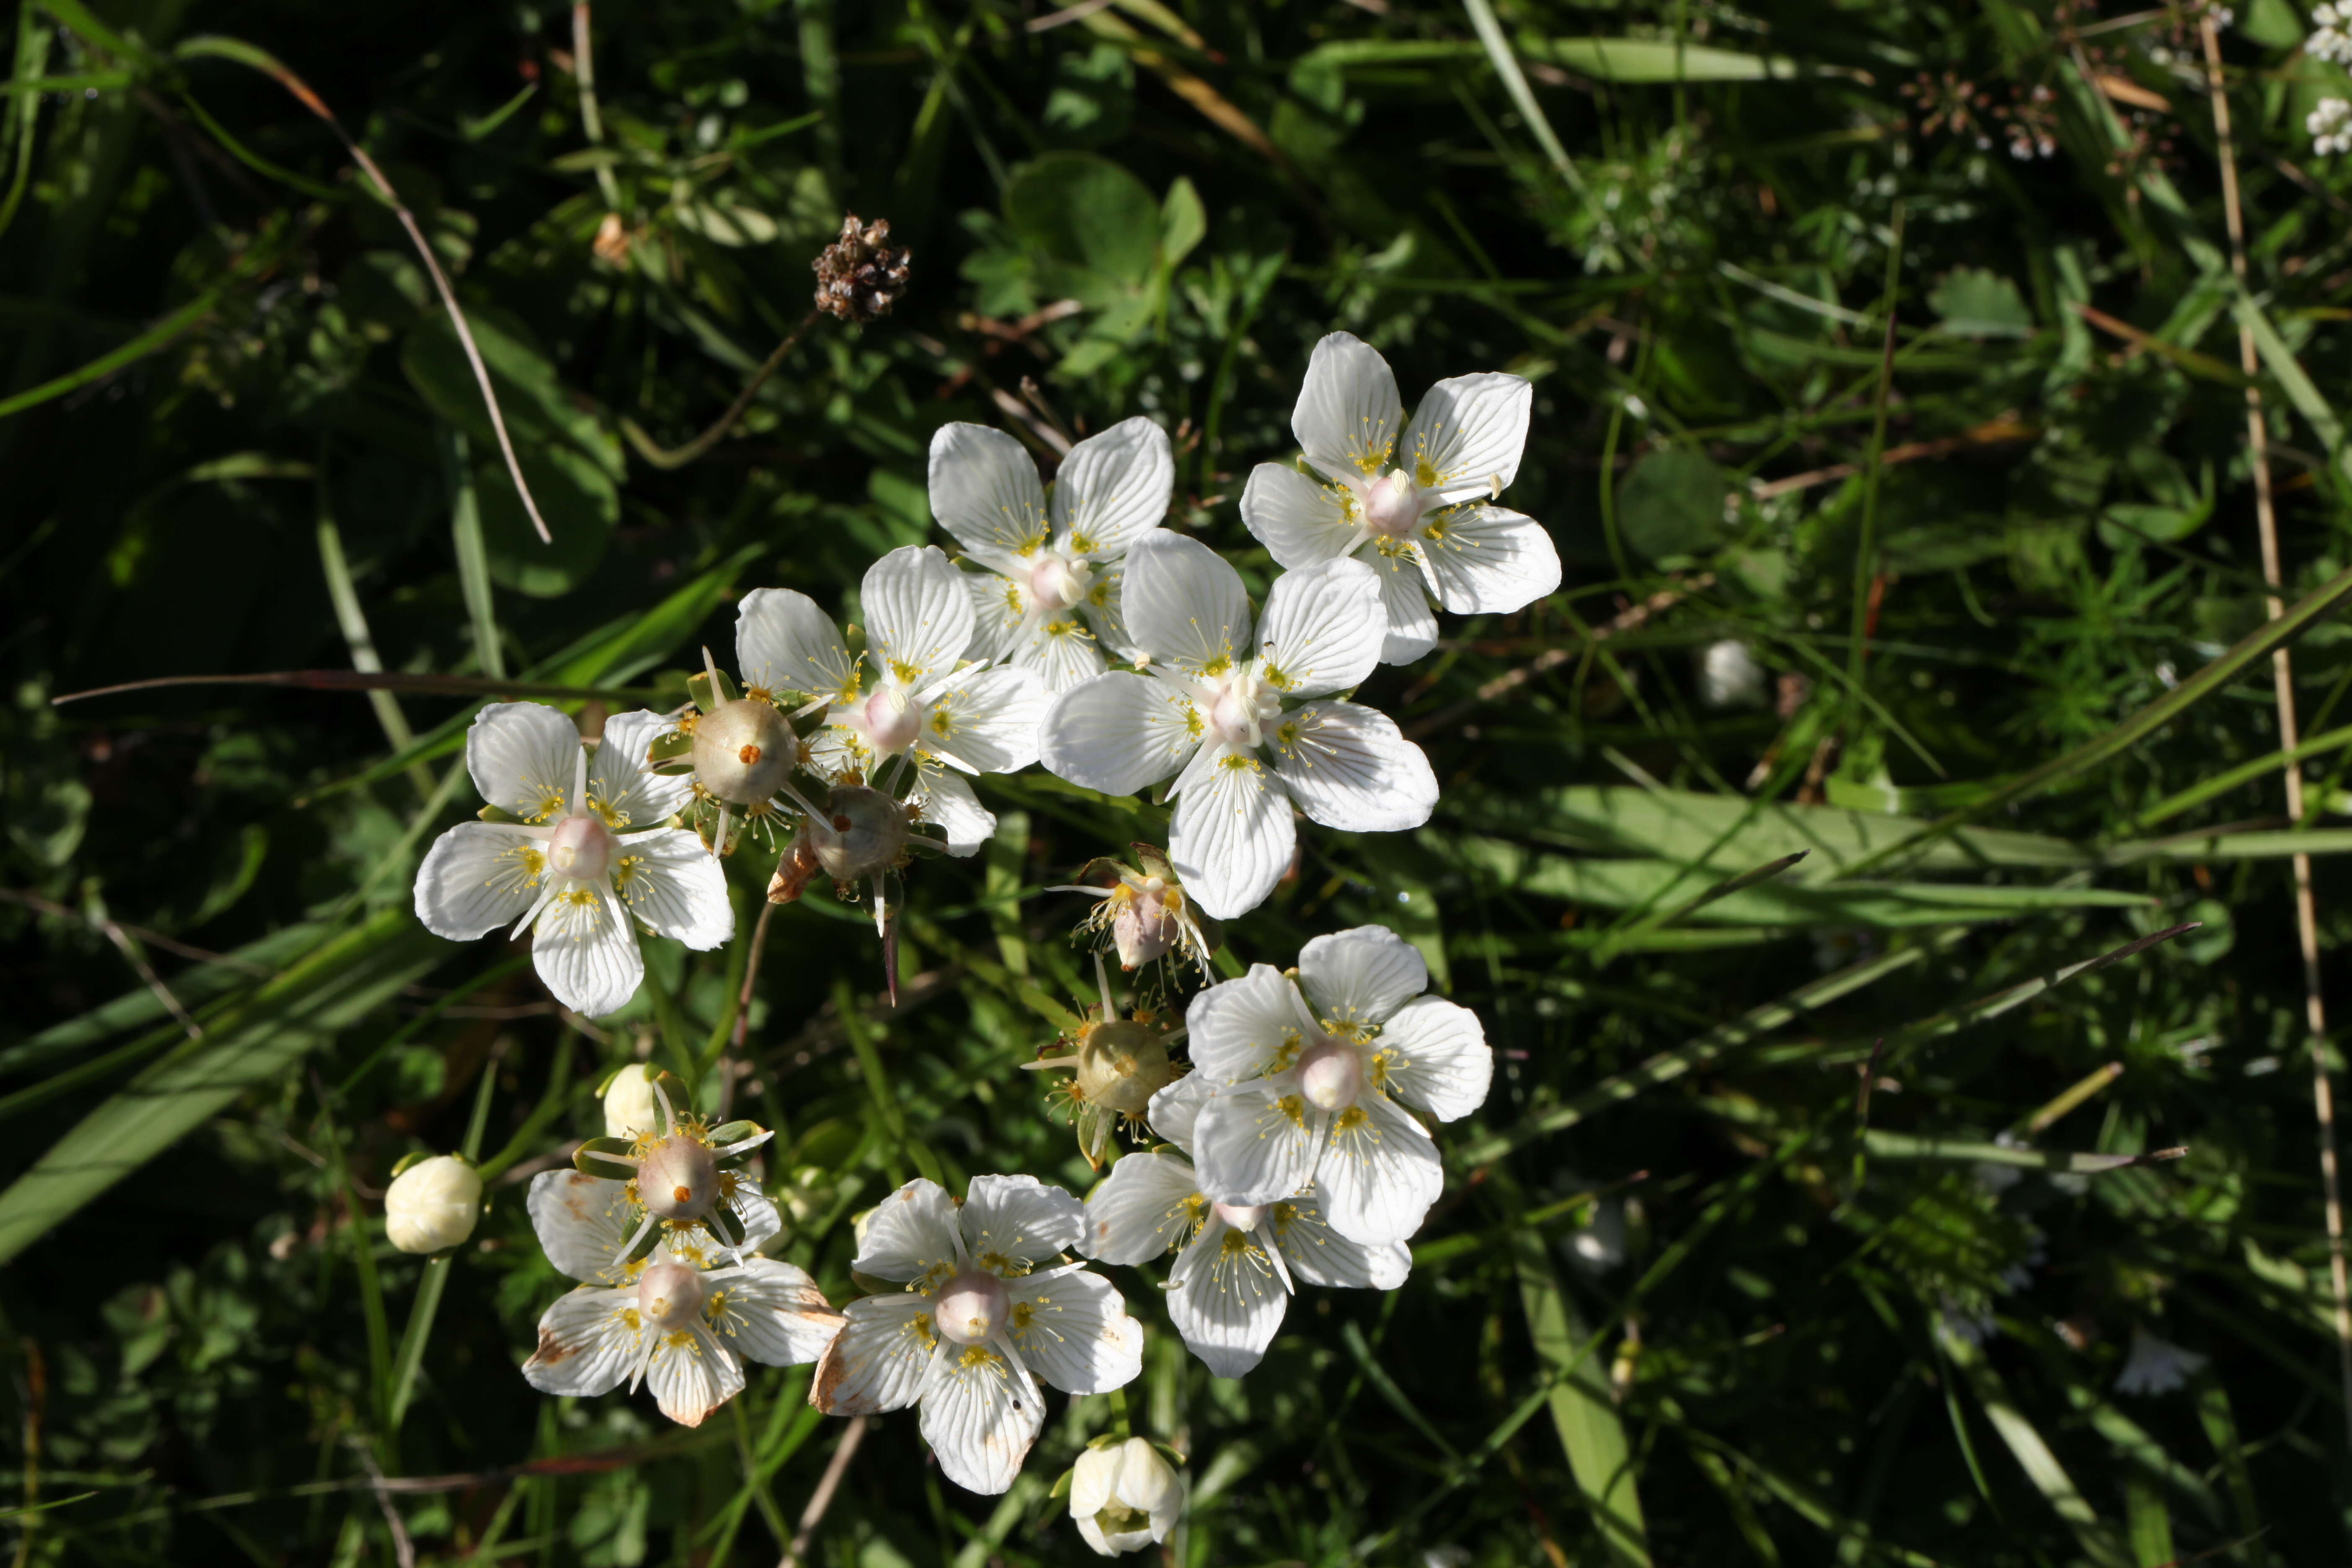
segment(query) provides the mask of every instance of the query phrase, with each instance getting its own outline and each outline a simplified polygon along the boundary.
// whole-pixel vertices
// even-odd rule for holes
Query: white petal
[[[592,1283],[614,1284],[621,1276],[613,1260],[631,1237],[635,1225],[625,1182],[592,1177],[571,1168],[539,1172],[529,1189],[526,1204],[541,1247],[551,1264],[572,1279]]]
[[[929,676],[947,673],[973,638],[973,607],[961,575],[937,547],[905,546],[888,552],[868,569],[862,583],[861,600],[870,647],[880,672],[912,685],[921,685]]]
[[[707,951],[721,945],[734,935],[734,915],[721,863],[704,847],[697,833],[683,829],[659,829],[622,838],[613,871],[614,890],[632,916],[660,935],[676,938],[693,950]]]
[[[1296,842],[1290,801],[1283,784],[1257,758],[1221,746],[1198,752],[1176,786],[1181,793],[1171,821],[1168,855],[1189,897],[1206,913],[1220,920],[1236,918],[1261,904],[1291,866]]]
[[[929,468],[929,498],[934,517],[973,557],[1000,571],[1045,544],[1049,536],[1045,496],[1036,464],[1015,438],[999,429],[966,423],[950,423],[938,429],[931,443]]]
[[[1373,552],[1368,563],[1377,573],[1386,628],[1379,658],[1383,663],[1399,666],[1414,662],[1435,646],[1437,625],[1423,565],[1415,551],[1392,553]]]
[[[747,1180],[738,1186],[730,1204],[744,1227],[745,1235],[739,1251],[747,1255],[755,1252],[769,1239],[782,1232],[781,1215],[774,1202]]]
[[[1383,1024],[1410,1000],[1428,989],[1427,966],[1420,952],[1387,927],[1369,925],[1313,938],[1300,950],[1297,967],[1300,985],[1319,1018],[1348,1026]]]
[[[948,1479],[969,1490],[989,1496],[1009,1489],[1044,1423],[1043,1397],[1034,1382],[1013,1366],[1001,1352],[985,1345],[949,1346],[923,1388],[919,1428]]]
[[[1299,1280],[1317,1286],[1391,1289],[1402,1284],[1411,1271],[1411,1247],[1401,1242],[1367,1247],[1343,1237],[1329,1226],[1313,1188],[1274,1206],[1269,1217],[1285,1260]]]
[[[806,1272],[790,1263],[757,1257],[710,1278],[714,1305],[705,1307],[710,1328],[746,1358],[770,1366],[803,1364],[818,1361],[843,1326],[845,1316],[832,1308]]]
[[[1037,760],[1038,729],[1051,700],[1043,681],[1033,670],[999,666],[960,674],[932,699],[917,747],[973,773],[1013,773]]]
[[[1493,1059],[1478,1017],[1468,1009],[1436,997],[1421,996],[1406,1004],[1389,1019],[1376,1041],[1375,1069],[1385,1073],[1385,1088],[1400,1100],[1426,1111],[1443,1122],[1465,1117],[1484,1103],[1491,1084]]]
[[[1550,532],[1530,517],[1496,507],[1473,506],[1452,510],[1424,520],[1416,545],[1424,554],[1444,608],[1457,614],[1513,612],[1557,591],[1561,580],[1561,564]]]
[[[1316,1016],[1308,1011],[1291,979],[1270,965],[1258,963],[1241,977],[1220,982],[1196,994],[1188,1005],[1185,1017],[1187,1046],[1201,1079],[1208,1085],[1229,1084],[1257,1077],[1275,1067],[1294,1061],[1302,1047],[1319,1034]]]
[[[1360,479],[1378,474],[1391,460],[1403,414],[1392,371],[1377,351],[1348,332],[1333,332],[1319,342],[1313,352],[1291,422],[1294,434],[1309,463],[1334,479]]]
[[[1295,570],[1345,554],[1365,538],[1358,500],[1344,486],[1321,484],[1289,466],[1268,463],[1254,468],[1239,505],[1247,530],[1266,547],[1278,565]]]
[[[634,929],[614,894],[602,882],[566,880],[539,916],[533,930],[532,958],[540,977],[560,1004],[592,1019],[613,1013],[627,1003],[643,979],[643,965]]]
[[[1192,703],[1172,685],[1134,672],[1111,671],[1079,684],[1052,701],[1040,726],[1041,761],[1047,771],[1076,784],[1114,795],[1129,795],[1176,773],[1198,744],[1199,716]]]
[[[1443,1172],[1432,1139],[1415,1120],[1377,1090],[1367,1089],[1351,1108],[1333,1119],[1329,1145],[1323,1152],[1314,1178],[1328,1222],[1339,1235],[1366,1245],[1403,1242],[1416,1231],[1443,1188]]]
[[[1525,445],[1532,397],[1531,383],[1504,373],[1483,373],[1437,382],[1423,397],[1405,432],[1395,466],[1412,473],[1419,489],[1450,504],[1477,497],[1492,498],[1514,479]]]
[[[1051,616],[1041,616],[1024,632],[1018,629],[1007,639],[1007,658],[1018,668],[1036,674],[1047,694],[1057,695],[1104,671],[1107,659],[1086,616],[1067,608]]]
[[[1051,513],[1057,535],[1066,536],[1073,553],[1083,559],[1106,560],[1122,555],[1137,537],[1159,524],[1169,510],[1174,481],[1172,455],[1167,433],[1154,419],[1136,416],[1077,443],[1059,466],[1051,500]]]
[[[1160,1256],[1181,1240],[1200,1209],[1205,1207],[1192,1164],[1174,1154],[1131,1152],[1114,1163],[1109,1175],[1086,1201],[1087,1229],[1079,1249],[1089,1257],[1112,1264],[1133,1266]]]
[[[696,1426],[721,1405],[743,1390],[745,1381],[740,1359],[698,1323],[665,1335],[654,1352],[646,1381],[663,1414],[683,1426]]]
[[[810,753],[807,769],[824,779],[837,780],[851,771],[871,775],[872,750],[861,738],[844,727],[830,725],[819,729],[807,739]]]
[[[469,773],[483,799],[526,821],[540,824],[563,814],[573,782],[581,739],[573,721],[560,710],[539,702],[488,704],[477,717],[467,732],[467,761]]]
[[[843,1326],[823,1352],[812,1386],[810,1402],[824,1414],[841,1415],[874,1414],[907,1407],[917,1400],[939,1340],[931,1325],[931,1297],[908,1291],[857,1298],[845,1305]]]
[[[519,921],[538,897],[546,865],[541,844],[510,826],[469,821],[452,827],[438,837],[420,866],[414,893],[416,919],[435,934],[454,940],[470,940]]]
[[[959,1219],[962,1237],[975,1264],[1001,1272],[1045,1264],[1061,1253],[1075,1248],[1086,1232],[1085,1206],[1068,1193],[1027,1175],[982,1175],[972,1177]]]
[[[684,809],[691,799],[692,783],[690,777],[660,775],[651,772],[646,754],[654,739],[677,728],[674,721],[646,710],[608,717],[589,763],[589,791],[593,805],[608,826],[617,830],[647,827]]]
[[[1199,1113],[1214,1092],[1214,1083],[1206,1074],[1195,1070],[1154,1094],[1146,1109],[1149,1125],[1159,1137],[1190,1152]]]
[[[823,694],[844,699],[857,689],[857,660],[845,647],[838,626],[808,595],[790,589],[758,589],[745,595],[739,605],[736,632],[737,667],[745,686],[774,693],[793,692],[813,698]]]
[[[1305,1113],[1293,1072],[1221,1089],[1203,1110],[1196,1128],[1196,1169],[1204,1192],[1213,1200],[1238,1205],[1269,1203],[1291,1197],[1313,1179],[1323,1140]]]
[[[1014,635],[1028,617],[1028,598],[1018,583],[994,571],[965,572],[961,579],[971,598],[974,615],[974,634],[963,655],[971,659],[995,661],[1008,657],[1014,644]]]
[[[971,784],[960,774],[940,764],[922,769],[919,785],[908,797],[919,821],[938,827],[950,854],[959,858],[971,856],[994,835],[998,819],[980,804]]]
[[[856,1272],[893,1281],[919,1281],[932,1274],[942,1279],[959,1271],[956,1208],[945,1191],[933,1182],[920,1177],[911,1180],[877,1205],[865,1224],[860,1250],[851,1266]]]
[[[540,1319],[538,1347],[520,1370],[533,1387],[546,1394],[580,1396],[603,1394],[622,1384],[633,1372],[641,1342],[641,1331],[632,1325],[636,1290],[581,1287],[552,1303]]]
[[[1372,568],[1353,559],[1339,559],[1283,573],[1271,586],[1258,630],[1262,676],[1287,697],[1313,697],[1351,688],[1368,677],[1378,665],[1385,630],[1379,576]]]
[[[1427,821],[1438,798],[1438,784],[1423,749],[1404,737],[1388,716],[1355,703],[1327,701],[1309,702],[1285,713],[1276,730],[1274,767],[1302,811],[1323,826],[1348,831],[1397,831],[1419,826]]]
[[[1139,538],[1129,552],[1121,606],[1133,641],[1155,660],[1197,669],[1222,659],[1239,660],[1252,655],[1251,617],[1246,595],[1237,572],[1220,554],[1196,540],[1157,529]]]
[[[1141,1324],[1125,1312],[1120,1294],[1107,1279],[1079,1267],[1007,1281],[1006,1293],[1012,1310],[1010,1335],[1016,1352],[1037,1379],[1073,1395],[1101,1393],[1125,1385],[1139,1373],[1143,1335]]]
[[[1170,1318],[1190,1350],[1218,1377],[1240,1377],[1256,1366],[1282,1324],[1289,1295],[1257,1237],[1213,1220],[1189,1248],[1180,1265],[1181,1282],[1170,1288],[1166,1303]]]

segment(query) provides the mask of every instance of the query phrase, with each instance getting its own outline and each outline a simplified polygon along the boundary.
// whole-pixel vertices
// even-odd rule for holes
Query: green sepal
[[[850,1272],[851,1280],[864,1292],[874,1295],[887,1295],[902,1291],[905,1288],[902,1282],[887,1280],[862,1273],[853,1268]]]
[[[758,1123],[746,1120],[736,1120],[722,1124],[711,1130],[707,1136],[713,1148],[719,1148],[749,1139],[757,1138],[764,1141],[773,1135]]]
[[[1139,864],[1148,876],[1155,876],[1169,883],[1181,885],[1165,851],[1151,844],[1139,841],[1131,844],[1130,847],[1136,852]]]
[[[580,1173],[600,1179],[627,1181],[635,1178],[637,1170],[635,1163],[625,1158],[634,1147],[632,1139],[604,1137],[584,1142],[573,1153],[572,1163]]]
[[[1075,1473],[1075,1468],[1063,1472],[1056,1479],[1049,1493],[1049,1499],[1056,1500],[1066,1498],[1072,1489]]]
[[[656,1224],[647,1230],[623,1259],[624,1264],[648,1257],[668,1237],[666,1225]]]
[[[404,1156],[392,1167],[391,1175],[396,1177],[414,1166],[433,1156],[427,1152],[416,1151]]]
[[[746,1231],[742,1220],[731,1209],[723,1204],[714,1207],[704,1219],[704,1224],[729,1247],[740,1247],[745,1238]]]
[[[689,756],[693,749],[694,741],[692,735],[683,731],[674,731],[656,737],[648,747],[647,758],[650,763],[658,763]]]
[[[649,770],[657,775],[671,777],[690,776],[697,771],[690,761],[656,763]]]
[[[688,683],[689,694],[698,709],[705,714],[713,711],[721,704],[736,700],[739,694],[722,672],[716,675],[717,686],[714,695],[711,671],[708,670],[689,676]]]
[[[502,825],[523,825],[523,819],[494,805],[486,805],[478,811],[478,819],[483,822]]]

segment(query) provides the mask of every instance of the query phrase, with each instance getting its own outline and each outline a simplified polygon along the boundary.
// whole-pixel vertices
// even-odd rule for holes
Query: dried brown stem
[[[724,437],[744,413],[754,395],[781,365],[822,312],[814,308],[790,331],[754,373],[726,413],[702,434],[677,448],[662,448],[634,422],[624,417],[620,428],[641,458],[658,468],[672,469],[683,467],[704,456]]]
[[[779,1568],[799,1568],[817,1526],[828,1510],[848,1466],[861,1444],[870,1418],[862,1415],[852,1418],[797,1524],[793,1539],[779,1563]]]

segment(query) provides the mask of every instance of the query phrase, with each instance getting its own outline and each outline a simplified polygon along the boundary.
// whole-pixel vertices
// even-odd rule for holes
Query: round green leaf
[[[1621,485],[1619,494],[1620,528],[1626,545],[1647,561],[1702,553],[1721,542],[1727,479],[1717,464],[1701,453],[1681,448],[1662,448],[1637,460]]]
[[[549,447],[520,452],[521,468],[552,536],[552,543],[541,542],[501,462],[477,464],[474,477],[490,576],[500,585],[533,597],[558,597],[584,581],[601,561],[619,516],[619,497],[611,480],[589,459],[567,447]]]

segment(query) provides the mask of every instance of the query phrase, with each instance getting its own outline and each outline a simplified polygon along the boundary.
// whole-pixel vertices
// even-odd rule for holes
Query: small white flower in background
[[[1736,639],[1723,639],[1706,646],[1697,661],[1698,691],[1702,705],[1711,709],[1761,706],[1765,700],[1766,673],[1746,644]]]
[[[1279,1329],[1297,1279],[1321,1286],[1391,1289],[1402,1285],[1411,1270],[1411,1251],[1401,1242],[1364,1247],[1329,1227],[1312,1187],[1270,1204],[1239,1205],[1213,1202],[1203,1191],[1193,1163],[1179,1153],[1137,1152],[1121,1157],[1087,1202],[1087,1233],[1080,1250],[1108,1264],[1139,1265],[1181,1247],[1167,1284],[1169,1316],[1188,1346],[1216,1376],[1240,1377],[1256,1366]],[[1196,1073],[1157,1093],[1149,1107],[1152,1128],[1186,1154],[1192,1151],[1198,1114],[1212,1094],[1208,1081]]]
[[[1200,1114],[1193,1142],[1202,1186],[1219,1203],[1252,1206],[1290,1199],[1312,1182],[1331,1230],[1366,1246],[1403,1241],[1417,1229],[1444,1184],[1439,1158],[1430,1135],[1404,1104],[1450,1122],[1481,1106],[1491,1084],[1492,1057],[1475,1013],[1426,994],[1427,971],[1419,952],[1384,927],[1369,926],[1313,939],[1301,950],[1296,980],[1265,964],[1197,994],[1188,1007],[1189,1048],[1200,1075],[1220,1087]]]
[[[2306,118],[2306,129],[2313,138],[2314,152],[2319,155],[2329,156],[2352,151],[2352,102],[2337,98],[2324,98]]]
[[[1429,650],[1437,637],[1432,598],[1455,614],[1514,612],[1558,589],[1562,573],[1554,543],[1535,520],[1489,504],[1515,477],[1525,444],[1533,388],[1524,378],[1496,372],[1442,380],[1431,388],[1407,426],[1392,372],[1379,352],[1349,334],[1335,331],[1314,349],[1295,410],[1292,428],[1307,461],[1331,481],[1325,485],[1283,464],[1260,464],[1252,473],[1240,505],[1244,524],[1286,568],[1297,569],[1371,547],[1369,557],[1379,571],[1386,624],[1381,661],[1407,664]]]
[[[657,1122],[657,1107],[653,1082],[662,1076],[661,1070],[646,1063],[631,1063],[614,1073],[603,1089],[601,1099],[606,1131],[609,1137],[632,1139],[656,1129]]]
[[[414,1254],[437,1253],[463,1243],[473,1232],[481,1209],[482,1180],[474,1166],[458,1154],[419,1158],[398,1168],[385,1194],[383,1203],[386,1237],[396,1249]]]
[[[1315,822],[1346,831],[1398,831],[1425,823],[1439,793],[1426,757],[1385,715],[1353,702],[1312,700],[1355,687],[1376,668],[1383,624],[1374,571],[1353,560],[1330,560],[1278,576],[1255,626],[1239,574],[1197,540],[1155,530],[1129,551],[1124,613],[1145,669],[1106,672],[1055,698],[1041,731],[1043,763],[1061,778],[1115,795],[1128,795],[1175,775],[1169,858],[1191,897],[1212,917],[1233,918],[1262,903],[1289,867],[1295,848],[1294,803]]]
[[[573,1152],[573,1170],[543,1172],[533,1179],[527,1203],[541,1246],[556,1267],[575,1279],[614,1283],[629,1263],[659,1245],[675,1255],[695,1259],[748,1253],[782,1228],[775,1206],[739,1166],[749,1154],[772,1139],[773,1133],[744,1120],[712,1127],[699,1117],[675,1111],[667,1090],[677,1081],[659,1075],[649,1085],[656,1105],[652,1123],[635,1133],[586,1141]]]
[[[1070,1488],[1070,1512],[1087,1545],[1098,1554],[1113,1557],[1165,1542],[1182,1510],[1183,1487],[1177,1471],[1150,1442],[1139,1436],[1118,1442],[1102,1442],[1081,1452],[1074,1465]]]
[[[1077,1244],[1085,1230],[1085,1210],[1070,1194],[1025,1176],[974,1176],[967,1201],[959,1206],[938,1184],[918,1177],[884,1200],[865,1221],[853,1271],[908,1285],[906,1290],[850,1300],[845,1327],[824,1355],[812,1389],[811,1402],[828,1415],[864,1415],[920,1405],[920,1429],[948,1479],[971,1491],[999,1495],[1011,1486],[1045,1422],[1040,1379],[1072,1394],[1108,1392],[1139,1373],[1143,1331],[1107,1280],[1057,1257]]]
[[[2305,44],[2305,52],[2313,58],[2338,65],[2352,64],[2352,4],[2325,3],[2315,7],[2312,16],[2314,28]],[[2338,100],[2323,100],[2323,110],[2326,103]]]
[[[693,832],[662,825],[690,798],[690,782],[649,772],[646,750],[668,721],[645,710],[611,717],[592,762],[570,718],[544,704],[522,702],[487,706],[467,731],[467,770],[495,819],[459,824],[441,836],[420,866],[415,889],[415,913],[426,929],[451,940],[472,940],[502,926],[533,931],[532,957],[541,980],[561,1005],[592,1018],[626,1005],[644,977],[636,925],[699,951],[717,948],[733,935],[734,920],[722,870]]]
[[[2136,1324],[2127,1358],[2114,1385],[2117,1393],[2144,1395],[2157,1395],[2175,1392],[2182,1387],[2208,1364],[2209,1358],[2158,1338]]]
[[[1155,421],[1139,416],[1077,443],[1061,462],[1048,501],[1034,459],[1011,435],[987,426],[952,422],[936,432],[929,453],[929,497],[934,516],[986,573],[964,577],[977,613],[971,655],[1034,670],[1055,694],[1106,668],[1105,650],[1123,655],[1128,646],[1120,616],[1119,569],[1130,545],[1166,516],[1173,489],[1174,468],[1168,436]]]

